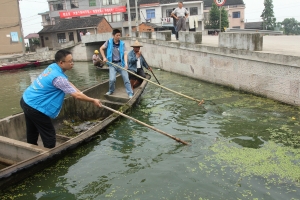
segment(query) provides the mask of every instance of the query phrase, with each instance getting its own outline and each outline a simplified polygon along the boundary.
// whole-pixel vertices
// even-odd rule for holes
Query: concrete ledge
[[[179,40],[180,42],[184,42],[194,44],[201,44],[202,42],[202,32],[190,32],[180,31],[179,34]]]
[[[253,51],[262,51],[263,47],[263,35],[258,33],[220,33],[219,36],[219,47],[224,47],[234,49],[246,50]]]
[[[150,39],[152,38],[152,32],[140,32],[140,34],[141,38]]]
[[[94,42],[105,41],[109,40],[112,36],[112,33],[111,32],[107,32],[107,33],[96,34],[90,35],[85,35],[81,37],[82,42],[83,44],[86,43],[90,43]]]
[[[172,34],[171,30],[167,30],[169,31],[157,31],[156,34],[156,40],[169,41],[171,41],[171,34]]]

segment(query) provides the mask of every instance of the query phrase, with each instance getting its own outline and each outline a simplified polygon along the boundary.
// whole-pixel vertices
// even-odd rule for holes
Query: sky
[[[31,33],[36,33],[43,29],[41,24],[43,18],[37,13],[42,13],[49,10],[47,0],[20,0],[20,8],[22,23],[23,27],[24,37]],[[298,21],[300,22],[300,0],[273,0],[274,10],[275,15],[277,22],[281,22],[286,18],[290,18],[294,17]],[[245,22],[252,22],[261,21],[260,16],[264,8],[263,4],[264,0],[243,0],[246,5],[245,14]]]

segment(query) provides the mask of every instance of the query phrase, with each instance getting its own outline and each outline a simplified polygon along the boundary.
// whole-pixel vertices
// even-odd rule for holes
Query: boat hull
[[[60,126],[63,120],[72,120],[79,117],[82,121],[93,120],[101,118],[94,126],[74,137],[69,137],[57,134],[57,144],[55,148],[51,149],[44,148],[41,144],[41,141],[38,142],[39,146],[37,146],[26,143],[26,126],[23,112],[0,120],[0,162],[10,165],[0,170],[0,188],[2,190],[32,175],[48,166],[71,150],[82,144],[87,142],[97,135],[100,131],[104,129],[113,122],[120,116],[115,114],[110,111],[103,108],[96,108],[93,104],[76,100],[71,97],[65,99],[63,107],[58,117],[53,122],[56,128]],[[87,95],[94,98],[99,98],[103,104],[114,109],[124,112],[128,111],[131,107],[139,101],[144,90],[148,82],[144,81],[140,86],[134,89],[134,94],[133,98],[129,99],[125,91],[124,85],[121,76],[118,76],[116,83],[116,90],[113,95],[108,96],[104,94],[107,92],[109,82],[106,81],[83,91]],[[150,79],[150,74],[146,77]]]
[[[5,65],[0,67],[0,71],[9,70],[15,70],[25,68],[32,67],[36,67],[41,65],[40,61],[36,61],[34,62],[30,62],[20,63],[16,63],[8,65]]]

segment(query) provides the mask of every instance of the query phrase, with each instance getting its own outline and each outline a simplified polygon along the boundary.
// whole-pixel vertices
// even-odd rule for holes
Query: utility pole
[[[136,15],[135,20],[136,26],[136,30],[139,31],[138,23],[139,15],[137,5],[137,1],[139,0],[135,0],[135,7]]]
[[[21,15],[20,10],[19,1],[17,1],[18,5],[19,22],[20,30],[20,35],[22,42],[22,52],[24,56],[25,54],[25,44],[24,40],[23,31],[21,19]]]
[[[66,10],[68,11],[67,3],[66,0],[65,1]]]
[[[131,22],[131,18],[130,5],[129,0],[127,0],[127,7],[128,21],[129,32],[129,36],[130,36],[132,31]]]
[[[221,31],[221,10],[222,6],[218,7],[220,8],[220,33]]]

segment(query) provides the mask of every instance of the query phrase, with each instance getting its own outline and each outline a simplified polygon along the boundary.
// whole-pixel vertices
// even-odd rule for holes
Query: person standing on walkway
[[[87,30],[86,35],[90,35],[90,32],[88,31]]]
[[[142,56],[142,53],[139,48],[143,46],[136,40],[134,44],[130,47],[133,47],[133,51],[132,49],[128,54],[128,69],[133,72],[142,77],[146,78],[145,72],[144,71],[142,67],[144,67],[149,70],[151,71],[152,69],[148,66],[146,62]],[[134,75],[129,73],[129,77],[132,89],[136,87],[142,83],[143,79],[140,78]]]
[[[38,145],[37,142],[40,134],[44,147],[49,148],[54,148],[56,144],[56,134],[51,118],[56,118],[59,114],[64,100],[65,94],[69,94],[76,99],[93,103],[96,107],[101,107],[101,102],[97,99],[91,98],[85,95],[70,82],[65,74],[66,71],[72,69],[74,64],[71,52],[64,50],[59,50],[55,55],[55,59],[56,63],[50,64],[24,92],[20,102],[22,110],[23,108],[26,124],[27,143]]]
[[[177,22],[176,31],[176,38],[178,41],[178,32],[181,31],[186,31],[186,18],[187,18],[189,14],[187,10],[183,7],[183,3],[179,1],[178,6],[175,10],[173,10],[171,14],[177,21],[176,24]]]
[[[117,73],[120,73],[123,79],[124,84],[129,98],[133,98],[133,91],[130,84],[128,74],[128,72],[113,65],[114,64],[122,67],[127,70],[128,69],[127,62],[127,56],[125,44],[121,39],[120,41],[121,33],[119,29],[114,29],[112,33],[112,38],[105,42],[100,48],[100,52],[103,58],[103,62],[105,63],[108,61],[111,63],[108,63],[109,69],[109,91],[105,94],[110,95],[114,93],[115,87],[116,77]],[[107,49],[106,52],[106,57],[104,50]]]
[[[103,63],[100,57],[99,56],[99,52],[100,51],[96,50],[95,49],[94,54],[92,57],[93,62],[94,66],[96,66],[102,68],[104,64]]]

